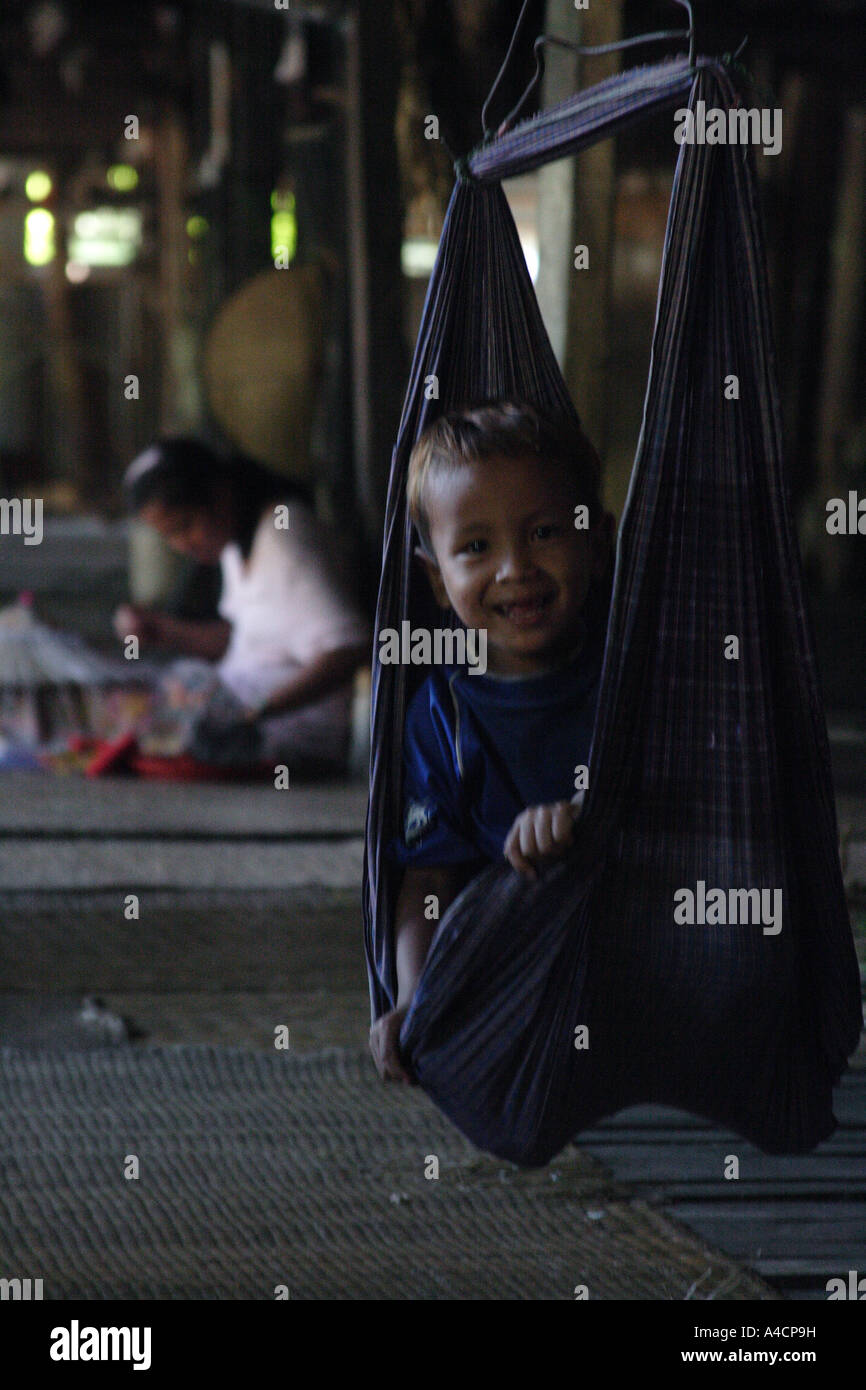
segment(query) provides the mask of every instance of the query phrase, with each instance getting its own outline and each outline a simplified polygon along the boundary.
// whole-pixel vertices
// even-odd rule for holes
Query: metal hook
[[[688,31],[689,41],[689,65],[692,69],[695,63],[696,41],[693,8],[689,0],[674,0],[674,2],[684,8],[687,11],[689,27]]]
[[[689,38],[689,66],[694,68],[695,48],[695,33],[692,6],[689,0],[673,0],[686,9],[689,19],[689,29],[661,31],[640,35],[603,45],[583,46],[553,35],[541,35],[534,41],[533,50],[536,66],[535,73],[512,111],[508,113],[497,130],[497,134],[503,134],[519,114],[528,99],[538,86],[544,71],[543,46],[550,45],[561,47],[586,56],[593,56],[613,52],[648,43]],[[485,140],[489,139],[492,133],[487,126],[487,111],[509,65],[530,0],[524,0],[506,55],[482,109],[482,125]]]

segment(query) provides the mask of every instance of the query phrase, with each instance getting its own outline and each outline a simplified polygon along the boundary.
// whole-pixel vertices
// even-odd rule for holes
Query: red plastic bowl
[[[273,769],[265,764],[253,764],[246,767],[230,767],[202,762],[187,754],[168,756],[147,755],[136,752],[130,761],[130,768],[142,778],[172,781],[238,781],[260,779],[267,773],[273,774]]]

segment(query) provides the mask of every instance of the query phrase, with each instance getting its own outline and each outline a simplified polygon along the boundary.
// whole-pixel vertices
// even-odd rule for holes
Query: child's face
[[[487,628],[488,668],[503,674],[529,674],[568,654],[581,637],[583,609],[592,577],[603,574],[610,540],[610,517],[602,520],[590,531],[575,528],[575,507],[580,499],[564,468],[531,458],[515,459],[502,457],[465,465],[429,480],[425,490],[425,508],[435,561],[425,560],[436,598],[443,607],[449,604],[467,627]]]

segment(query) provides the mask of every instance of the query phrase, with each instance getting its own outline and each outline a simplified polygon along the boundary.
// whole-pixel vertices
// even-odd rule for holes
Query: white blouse
[[[312,660],[341,646],[361,644],[369,640],[369,630],[358,608],[349,600],[337,575],[330,536],[303,502],[288,502],[288,529],[277,528],[275,508],[266,509],[257,527],[246,564],[236,541],[226,546],[221,555],[223,586],[218,612],[233,626],[228,647],[218,666],[220,677],[239,699],[253,707],[261,704]]]

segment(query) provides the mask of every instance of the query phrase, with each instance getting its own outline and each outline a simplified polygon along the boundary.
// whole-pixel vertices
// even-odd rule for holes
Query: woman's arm
[[[145,645],[176,650],[185,654],[213,661],[219,660],[227,649],[231,633],[231,624],[223,619],[204,620],[200,621],[179,618],[161,610],[133,604],[123,604],[114,614],[114,628],[121,640],[135,634]]]
[[[191,620],[178,618],[163,613],[161,643],[190,655],[217,662],[226,652],[231,634],[231,624],[222,619],[204,620]]]
[[[367,643],[336,648],[315,658],[305,666],[285,685],[277,689],[257,713],[265,716],[297,709],[321,699],[347,684],[359,666],[369,659],[370,651]]]

